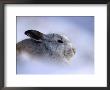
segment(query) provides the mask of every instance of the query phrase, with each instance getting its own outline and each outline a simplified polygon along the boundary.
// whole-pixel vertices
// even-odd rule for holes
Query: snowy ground
[[[21,64],[17,62],[17,74],[94,74],[94,17],[90,16],[86,17],[87,16],[83,17],[74,16],[72,17],[17,17],[17,42],[26,38],[28,37],[25,35],[24,34],[25,31],[31,29],[37,30],[44,33],[63,33],[67,36],[69,37],[76,49],[76,53],[74,57],[72,58],[72,62],[70,65],[64,66],[51,65],[39,62],[22,61],[22,64]]]

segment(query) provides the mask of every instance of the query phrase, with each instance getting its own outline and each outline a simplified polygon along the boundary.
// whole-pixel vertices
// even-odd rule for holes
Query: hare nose
[[[75,55],[76,52],[76,49],[74,48],[72,48],[72,49]]]

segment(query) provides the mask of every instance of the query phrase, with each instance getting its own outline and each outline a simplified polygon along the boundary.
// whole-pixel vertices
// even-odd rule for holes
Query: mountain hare
[[[37,57],[47,57],[53,59],[55,59],[59,61],[66,60],[66,61],[70,61],[70,59],[73,55],[74,57],[75,51],[76,53],[74,46],[73,48],[72,44],[66,36],[59,34],[54,33],[48,34],[44,34],[38,31],[34,30],[27,30],[26,32],[25,30],[25,35],[29,36],[30,38],[22,40],[23,41],[18,42],[16,47],[17,51],[17,55],[22,54],[20,53],[25,52],[32,56],[35,56],[37,61]]]

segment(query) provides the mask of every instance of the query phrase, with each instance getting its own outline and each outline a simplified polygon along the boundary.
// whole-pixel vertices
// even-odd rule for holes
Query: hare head
[[[41,52],[44,53],[45,53],[51,57],[61,59],[65,59],[70,60],[71,57],[74,56],[75,52],[76,52],[75,49],[70,41],[65,35],[53,33],[49,34],[44,34],[38,31],[34,30],[27,30],[26,32],[25,30],[25,35],[29,36],[31,39],[39,43],[40,43],[41,47],[39,47],[39,49],[41,48]]]

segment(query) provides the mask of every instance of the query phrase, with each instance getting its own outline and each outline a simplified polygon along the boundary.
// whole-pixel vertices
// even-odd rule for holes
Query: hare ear
[[[25,30],[25,35],[30,36],[28,37],[32,38],[36,40],[40,40],[43,39],[43,33],[40,32],[35,30],[27,30],[26,32]]]

